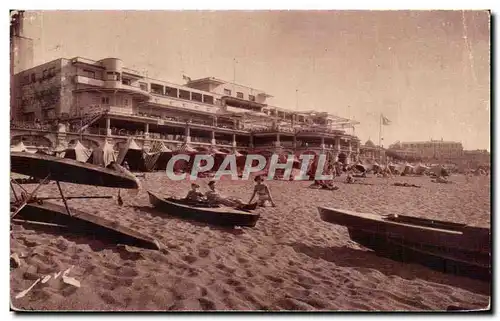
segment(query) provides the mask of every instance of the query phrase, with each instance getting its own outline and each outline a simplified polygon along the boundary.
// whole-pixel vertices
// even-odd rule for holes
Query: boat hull
[[[143,248],[158,250],[160,249],[159,243],[153,238],[121,225],[117,222],[113,221],[85,212],[74,209],[70,209],[72,216],[68,215],[65,207],[49,202],[40,203],[28,203],[16,216],[16,222],[23,220],[26,222],[20,224],[31,224],[28,222],[40,222],[54,224],[66,230],[79,234],[91,235],[101,240],[112,243],[130,245]]]
[[[139,184],[137,180],[133,175],[115,170],[108,169],[91,164],[79,162],[71,159],[66,159],[40,154],[32,154],[21,152],[11,152],[11,171],[15,173],[21,174],[42,179],[48,176],[50,180],[79,184],[119,188],[124,188],[135,189],[139,188]]]
[[[397,261],[408,263],[416,263],[444,273],[453,274],[481,280],[491,280],[491,272],[490,263],[491,259],[489,255],[471,252],[457,252],[444,248],[428,246],[403,241],[400,239],[388,237],[382,237],[378,234],[366,231],[353,229],[349,229],[349,234],[351,239],[361,245],[374,251],[379,255]]]
[[[352,240],[375,251],[380,255],[400,261],[418,263],[444,272],[462,275],[474,278],[485,279],[491,278],[491,250],[489,229],[472,227],[462,224],[404,216],[393,218],[386,217],[373,214],[361,213],[338,209],[318,207],[321,219],[327,222],[347,227]]]
[[[150,203],[156,208],[162,212],[174,216],[181,217],[215,225],[226,226],[254,227],[259,219],[260,215],[258,214],[244,212],[227,208],[203,208],[174,203],[174,202],[167,200],[159,195],[148,191]]]

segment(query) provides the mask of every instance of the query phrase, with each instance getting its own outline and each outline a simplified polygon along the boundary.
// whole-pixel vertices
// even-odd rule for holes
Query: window
[[[244,98],[244,94],[241,92],[237,92],[237,98],[243,99]]]
[[[124,106],[128,106],[128,100],[126,97],[124,100]]]
[[[172,97],[178,97],[178,92],[177,88],[169,87],[165,87],[165,95]]]
[[[139,85],[140,85],[140,89],[144,91],[148,91],[148,84],[143,82],[140,82]]]
[[[90,70],[83,70],[83,75],[89,78],[95,78],[95,72]]]
[[[155,94],[163,95],[163,91],[164,89],[162,85],[156,84],[151,84],[151,92]]]
[[[48,73],[50,77],[55,76],[55,67],[51,67],[51,69],[50,67]]]
[[[45,69],[44,71],[43,69],[42,80],[46,79],[46,78],[48,74],[48,70]]]
[[[255,96],[253,95],[249,95],[249,99],[250,101],[255,102]]]
[[[32,83],[36,82],[36,75],[37,74],[33,73],[31,75],[31,81]]]
[[[109,103],[109,97],[101,97],[101,103],[105,105],[108,105]]]
[[[122,84],[130,86],[131,85],[131,81],[132,80],[128,79],[123,78],[122,80]]]
[[[120,81],[120,73],[116,72],[107,72],[106,75],[107,75],[106,80]]]
[[[183,90],[179,90],[179,98],[186,99],[186,100],[190,100],[190,94],[192,94],[188,91]]]
[[[191,99],[194,101],[202,102],[202,95],[199,93],[193,93],[195,92],[191,93]]]
[[[231,90],[227,89],[224,89],[224,94],[230,96],[231,96]]]
[[[205,95],[203,95],[203,102],[209,104],[214,104],[214,100],[213,96]]]

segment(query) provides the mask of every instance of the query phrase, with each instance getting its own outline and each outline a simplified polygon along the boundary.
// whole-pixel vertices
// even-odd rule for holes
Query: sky
[[[392,122],[382,129],[383,145],[387,146],[397,141],[422,141],[432,139],[462,142],[465,149],[490,149],[490,14],[486,11],[202,11],[40,11],[27,13],[24,36],[33,38],[35,65],[61,57],[70,58],[77,56],[98,60],[108,57],[121,57],[126,67],[147,72],[147,76],[181,84],[183,74],[195,79],[209,76],[236,82],[265,91],[274,96],[268,103],[288,109],[324,111],[360,121],[354,133],[364,142],[369,139],[378,144],[381,113]]]

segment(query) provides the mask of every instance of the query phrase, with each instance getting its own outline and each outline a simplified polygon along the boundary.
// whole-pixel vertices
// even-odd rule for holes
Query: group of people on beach
[[[206,202],[212,205],[221,205],[231,207],[236,209],[251,210],[255,209],[257,206],[264,207],[269,203],[274,207],[276,206],[272,197],[269,187],[263,183],[263,178],[260,176],[256,176],[254,180],[256,183],[253,193],[248,203],[245,203],[240,200],[235,198],[222,196],[217,189],[216,181],[211,180],[208,184],[209,190],[204,194],[199,191],[200,186],[196,183],[191,183],[191,189],[185,198],[185,200],[195,203]],[[257,202],[252,203],[256,195],[257,197]]]

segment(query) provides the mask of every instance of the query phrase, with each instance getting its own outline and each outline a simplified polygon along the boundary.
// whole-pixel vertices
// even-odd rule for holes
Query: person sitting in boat
[[[256,184],[252,196],[249,202],[250,205],[257,194],[258,198],[258,203],[257,201],[258,206],[264,207],[268,201],[270,202],[273,207],[277,207],[276,206],[271,195],[271,193],[267,185],[263,183],[263,179],[260,175],[254,178]]]
[[[222,205],[235,208],[240,208],[245,206],[246,204],[237,199],[222,197],[218,191],[216,189],[216,182],[212,180],[208,184],[210,190],[205,193],[205,196],[209,203],[216,205]]]
[[[198,184],[194,183],[191,184],[191,189],[188,193],[185,199],[190,202],[201,202],[205,200],[203,193],[202,193],[198,190],[200,187]]]

